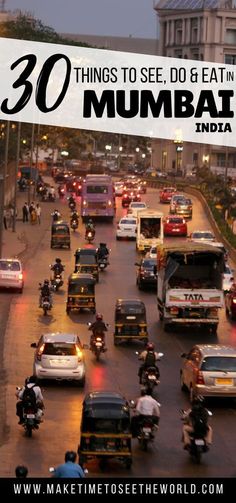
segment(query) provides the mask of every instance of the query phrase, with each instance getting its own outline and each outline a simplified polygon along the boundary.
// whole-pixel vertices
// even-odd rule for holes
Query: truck
[[[198,325],[216,334],[219,320],[219,309],[223,307],[224,303],[224,297],[222,285],[224,266],[224,254],[222,250],[203,243],[186,242],[182,244],[180,242],[175,244],[163,247],[157,254],[157,302],[160,320],[164,322],[164,330],[167,331],[174,326],[180,325],[184,328],[185,326]]]
[[[160,211],[145,209],[137,211],[137,228],[136,247],[138,251],[144,252],[148,251],[151,247],[155,246],[159,246],[163,244],[163,215]]]

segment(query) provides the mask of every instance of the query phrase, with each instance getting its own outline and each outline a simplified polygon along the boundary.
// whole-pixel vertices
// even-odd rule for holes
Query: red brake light
[[[199,370],[198,373],[197,377],[196,384],[203,385],[205,384],[202,371]]]
[[[41,358],[41,357],[43,353],[45,346],[44,342],[40,347],[37,352],[37,360],[39,360],[40,362]]]

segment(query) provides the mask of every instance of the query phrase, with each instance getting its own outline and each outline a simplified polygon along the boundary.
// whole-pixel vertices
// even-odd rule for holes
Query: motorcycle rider
[[[156,362],[159,358],[159,356],[157,352],[155,352],[155,348],[154,344],[149,342],[146,346],[146,350],[142,351],[139,356],[139,360],[143,360],[143,364],[140,367],[138,373],[139,379],[139,383],[142,384],[142,375],[144,371],[151,367],[155,367],[156,369],[156,376],[158,380],[160,376],[160,373],[158,367],[156,366]]]
[[[55,274],[62,274],[64,270],[64,266],[62,265],[60,257],[55,259],[55,263],[52,267],[51,265],[51,270],[54,271]]]
[[[85,236],[87,236],[90,231],[94,237],[95,235],[95,226],[92,219],[90,217],[87,223],[86,222],[85,232]]]
[[[134,437],[138,436],[142,422],[147,418],[151,420],[153,424],[158,425],[160,417],[160,409],[158,403],[151,395],[150,390],[141,390],[141,397],[138,398],[135,409],[136,413],[131,420],[131,428],[132,436]]]
[[[25,379],[25,385],[21,389],[16,391],[16,395],[19,400],[16,405],[16,414],[19,418],[19,420],[18,424],[23,424],[23,419],[24,397],[24,392],[26,388],[26,387],[31,388],[33,388],[33,390],[35,394],[37,411],[36,415],[39,422],[41,421],[41,418],[43,414],[44,405],[43,400],[43,396],[40,388],[37,383],[37,377],[33,375]]]
[[[59,220],[60,220],[61,215],[59,211],[56,209],[55,209],[53,213],[50,215],[53,217],[53,221],[56,222]]]
[[[80,465],[75,462],[76,460],[77,454],[73,451],[67,451],[65,454],[65,463],[58,466],[55,470],[53,474],[53,478],[84,478],[85,476],[84,472]]]
[[[105,323],[103,321],[103,315],[99,313],[97,313],[96,318],[96,320],[89,328],[92,332],[90,340],[90,349],[92,349],[92,347],[97,336],[101,338],[104,344],[104,351],[105,349],[105,332],[107,331],[107,327]]]
[[[191,443],[191,433],[195,433],[204,438],[206,446],[206,450],[208,450],[208,446],[212,444],[212,440],[213,432],[211,427],[208,423],[209,414],[207,410],[203,404],[203,399],[200,395],[193,400],[192,404],[192,408],[184,412],[183,418],[184,422],[183,429],[183,435],[184,449],[188,449]]]
[[[52,299],[50,287],[50,283],[48,279],[45,279],[43,285],[40,284],[39,290],[40,290],[39,307],[42,307],[42,302],[45,297],[47,297],[49,298],[50,306],[52,306]]]
[[[78,226],[79,220],[79,215],[77,211],[75,210],[74,209],[71,213],[70,218],[70,224],[72,224],[74,220],[75,222],[76,220],[76,222]]]
[[[100,243],[99,248],[97,250],[97,261],[102,260],[106,258],[108,261],[109,252],[108,247],[107,249],[106,243]]]
[[[69,207],[72,208],[72,205],[74,210],[76,206],[76,202],[73,196],[71,195],[68,200]]]

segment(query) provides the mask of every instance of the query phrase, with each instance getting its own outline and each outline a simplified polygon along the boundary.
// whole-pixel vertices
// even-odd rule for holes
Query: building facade
[[[159,46],[159,55],[161,56],[213,62],[227,64],[236,64],[236,9],[234,0],[161,0],[153,6],[157,13],[160,25]],[[207,145],[185,142],[181,145],[167,140],[156,140],[153,146],[153,154],[154,166],[162,170],[172,172],[181,171],[188,173],[199,166],[210,166],[213,171],[222,175],[227,168],[229,176],[236,176],[236,149],[213,145]]]

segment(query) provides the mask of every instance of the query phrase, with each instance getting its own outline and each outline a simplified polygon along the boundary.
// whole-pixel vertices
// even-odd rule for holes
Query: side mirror
[[[37,343],[31,343],[30,347],[35,348],[37,348]]]

